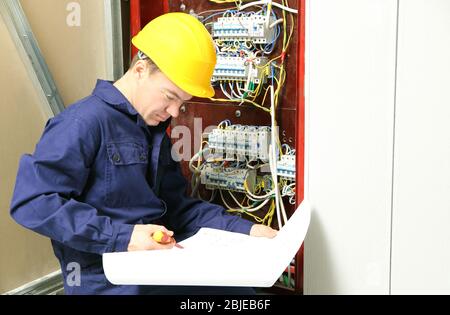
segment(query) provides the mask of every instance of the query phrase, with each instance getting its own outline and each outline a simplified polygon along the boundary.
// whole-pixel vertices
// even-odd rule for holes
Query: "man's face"
[[[178,117],[180,108],[184,103],[193,97],[179,88],[160,71],[153,71],[151,74],[148,69],[138,69],[137,76],[137,83],[133,105],[137,111],[148,125],[155,126],[171,117]],[[142,61],[139,62],[144,63],[144,68],[146,63]]]

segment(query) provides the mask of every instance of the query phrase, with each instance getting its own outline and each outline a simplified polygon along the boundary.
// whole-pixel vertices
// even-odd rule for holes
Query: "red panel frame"
[[[140,31],[141,27],[141,14],[140,10],[141,6],[141,1],[139,0],[131,0],[130,3],[130,38],[132,38]],[[131,54],[132,58],[134,57],[137,52],[137,49],[130,43],[132,53]]]
[[[297,182],[296,199],[297,205],[299,205],[304,198],[304,180],[305,132],[305,95],[304,91],[305,81],[305,0],[299,0],[299,12],[297,21],[299,26],[298,31],[299,40],[298,45],[298,67],[297,71],[298,75],[298,101],[297,114],[296,149],[296,184]],[[299,291],[303,291],[303,279],[304,245],[303,244],[296,256],[296,274],[299,275],[296,279],[295,287],[299,289]]]
[[[298,0],[299,4],[297,20],[298,30],[298,49],[297,54],[298,58],[297,67],[298,81],[298,90],[296,128],[296,180],[297,184],[296,197],[297,205],[300,204],[304,197],[304,175],[305,133],[305,95],[304,91],[305,75],[305,0]],[[169,0],[153,1],[130,0],[130,26],[131,38],[137,34],[149,21],[158,16],[169,11]],[[295,287],[297,292],[303,292],[303,270],[304,246],[303,244],[296,256],[296,270],[295,272],[298,276],[295,281]],[[137,49],[130,43],[132,50],[132,57],[137,53]]]
[[[138,34],[139,31],[149,22],[153,19],[160,15],[169,11],[169,5],[168,0],[157,1],[135,0],[130,0],[130,32],[131,38]],[[137,52],[137,50],[130,42],[132,54],[132,58]]]

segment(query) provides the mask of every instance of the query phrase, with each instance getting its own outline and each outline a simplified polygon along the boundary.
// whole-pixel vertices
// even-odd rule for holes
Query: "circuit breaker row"
[[[219,81],[245,81],[249,80],[257,84],[261,82],[266,83],[266,77],[263,72],[265,70],[259,65],[263,65],[267,63],[267,58],[264,57],[260,58],[256,58],[250,61],[244,57],[228,56],[220,56],[220,54],[217,58],[217,62],[212,78],[212,82]]]
[[[267,21],[266,15],[258,14],[248,16],[220,17],[217,21],[213,23],[212,31],[212,35],[215,40],[222,43],[227,42],[239,50],[221,51],[218,55],[217,60],[216,67],[213,74],[212,82],[253,82],[254,84],[265,83],[268,75],[264,73],[263,67],[268,61],[267,57],[249,58],[253,55],[249,51],[249,47],[254,47],[255,44],[259,44],[268,45],[272,43],[275,37],[275,28],[269,26],[273,21],[273,16]],[[247,47],[244,43],[252,43]],[[244,49],[248,53],[242,53]],[[236,55],[240,50],[241,54]]]
[[[266,15],[254,15],[246,17],[223,17],[218,19],[213,25],[212,33],[213,37],[225,41],[251,41],[257,44],[269,44],[274,37],[275,29],[268,26],[273,22],[273,18],[269,18],[269,23],[266,23]]]
[[[247,159],[251,161],[259,159],[265,162],[269,161],[269,147],[271,140],[271,136],[270,127],[266,126],[250,126],[232,125],[227,127],[224,129],[218,128],[209,133],[208,138],[209,148],[213,150],[215,156],[223,157],[229,160],[245,161]]]
[[[256,182],[256,170],[245,169],[239,168],[229,167],[225,168],[219,167],[215,167],[208,164],[202,169],[200,177],[201,181],[201,184],[205,185],[207,189],[213,190],[214,189],[220,189],[241,192],[246,192],[244,184],[246,180],[247,189],[253,193]]]
[[[202,169],[200,177],[201,181],[201,184],[205,185],[208,190],[220,189],[241,192],[246,192],[244,184],[245,180],[248,191],[253,193],[256,184],[257,174],[256,170],[232,167],[215,167],[208,164]],[[295,181],[295,155],[283,155],[277,164],[277,175],[281,178],[291,181]],[[271,185],[267,183],[263,186],[271,190]]]

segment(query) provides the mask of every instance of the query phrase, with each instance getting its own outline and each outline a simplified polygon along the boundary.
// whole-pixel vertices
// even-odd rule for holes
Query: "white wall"
[[[310,0],[306,9],[308,33],[307,44],[307,112],[308,164],[309,180],[307,186],[314,213],[305,246],[305,294],[415,294],[450,293],[450,0],[339,0]]]
[[[399,12],[398,72],[395,137],[395,156],[392,261],[392,294],[450,294],[450,0],[400,0]]]
[[[309,89],[307,97],[309,156],[309,198],[312,202],[313,212],[311,224],[305,245],[305,277],[304,290],[306,294],[385,294],[389,291],[390,227],[395,66],[396,21],[396,1],[386,0],[311,0],[307,9],[308,51],[308,67]]]

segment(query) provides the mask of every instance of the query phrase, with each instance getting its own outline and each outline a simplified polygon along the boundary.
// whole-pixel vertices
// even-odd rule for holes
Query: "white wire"
[[[281,18],[277,20],[271,24],[270,24],[269,28],[272,28],[278,24],[282,23],[282,22],[285,20]]]
[[[224,89],[223,84],[223,83],[220,83],[220,87],[224,95],[231,100],[235,100],[234,99],[231,95],[227,94],[229,93]]]
[[[230,120],[228,119],[222,121],[218,124],[218,128],[219,128],[223,125],[221,124],[225,124],[225,127],[227,127],[231,125],[232,124]]]
[[[281,228],[282,226],[281,219],[281,215],[279,203],[278,201],[280,197],[278,192],[277,194],[277,178],[276,169],[274,170],[272,147],[272,145],[269,145],[269,162],[272,178],[275,188],[274,190],[275,194],[275,202],[277,217],[278,227]]]
[[[294,184],[296,183],[292,183],[292,184],[287,185],[283,187],[282,191],[284,192],[282,193],[288,195],[295,194],[294,189],[296,185]]]
[[[246,4],[239,7],[239,10],[243,10],[249,7],[256,5],[264,4],[268,4],[271,0],[260,0],[262,1],[257,1]],[[294,14],[298,14],[298,10],[290,8],[276,2],[272,2],[272,5],[277,7],[283,10],[290,12]]]
[[[248,67],[248,75],[245,89],[247,90],[245,91],[249,91],[249,87],[251,79],[251,75],[253,71],[252,66],[252,62],[249,62]]]
[[[192,172],[196,174],[201,172],[199,170],[198,168],[193,166],[194,161],[198,159],[201,154],[202,156],[205,152],[209,151],[209,148],[204,148],[204,149],[196,153],[191,159],[189,163],[189,168],[191,171]]]
[[[295,198],[295,194],[289,198],[289,200],[290,204],[294,205],[296,203]]]
[[[217,194],[217,190],[215,189],[213,189],[212,194],[209,200],[209,202],[213,202],[213,201],[215,198]]]
[[[231,82],[230,83],[229,81],[228,86],[230,89],[230,93],[231,91],[230,95],[234,98],[238,98],[238,96],[234,91],[234,90],[233,86]]]
[[[279,226],[281,229],[281,219],[279,216],[281,211],[281,214],[285,223],[287,222],[287,217],[279,190],[277,176],[277,159],[276,150],[277,146],[276,141],[277,137],[276,133],[275,116],[274,91],[273,85],[270,86],[271,102],[271,151],[269,154],[269,164],[271,167],[273,182],[274,186],[276,203],[277,215]]]
[[[237,85],[237,87],[239,91],[239,92],[242,96],[244,92],[245,93],[246,92],[244,88],[240,85],[242,85],[242,82],[239,82]]]
[[[266,199],[266,200],[259,205],[255,207],[248,207],[242,206],[239,202],[235,197],[231,191],[227,190],[227,191],[236,203],[237,204],[241,207],[240,208],[248,212],[254,212],[260,209],[266,205],[270,200],[271,198]],[[230,209],[234,209],[232,208],[231,208],[227,205]]]
[[[286,225],[287,221],[287,217],[285,208],[283,200],[281,196],[279,196],[279,200],[280,204],[281,212],[283,216],[284,222]],[[278,193],[279,194],[280,194],[279,190]]]
[[[257,201],[263,200],[269,198],[270,198],[274,195],[275,191],[273,190],[272,190],[264,195],[258,195],[260,196],[255,195],[249,191],[246,191],[246,193],[250,199],[255,200],[259,200]]]
[[[236,86],[236,92],[235,89],[235,85],[237,85],[237,82],[232,81],[234,82],[230,83],[232,82],[228,83],[228,84],[235,97],[240,98],[242,98],[242,94],[240,94],[239,90]]]
[[[232,84],[231,82],[227,85],[229,85],[231,91],[231,95],[235,98],[237,98],[241,99],[242,97],[239,92],[236,93],[234,89],[234,81]]]
[[[289,155],[290,154],[290,150],[291,150],[289,145],[288,144],[284,144],[283,143],[282,148],[285,148],[285,155]]]
[[[271,139],[271,143],[269,146],[269,164],[273,182],[275,194],[275,201],[277,217],[278,227],[280,228],[282,227],[280,210],[279,201],[280,196],[279,195],[277,176],[276,166],[275,139],[275,115],[273,93],[273,85],[270,86],[271,98],[271,122],[272,130]]]
[[[227,202],[226,202],[221,189],[219,189],[219,191],[222,201],[227,208],[231,210],[244,210],[250,212],[252,212],[253,208],[249,208],[250,210],[250,211],[246,209],[247,208],[241,206],[241,208],[239,209],[234,208],[228,205]],[[263,207],[266,204],[262,204]],[[256,211],[255,209],[254,211]]]

